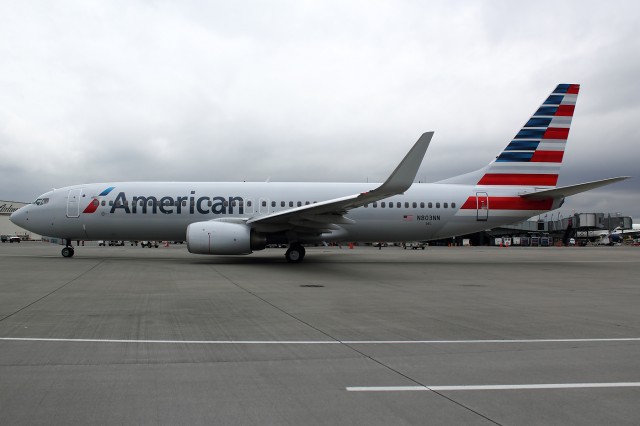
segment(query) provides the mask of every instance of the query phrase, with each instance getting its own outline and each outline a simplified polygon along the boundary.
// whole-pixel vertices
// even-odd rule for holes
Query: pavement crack
[[[100,265],[106,260],[102,259],[96,264],[87,270],[83,272],[67,282],[58,287],[41,297],[28,304],[17,310],[1,318],[0,317],[0,322],[1,322],[27,309],[37,303],[45,299],[70,284],[74,282],[88,273]]]
[[[322,334],[333,341],[339,342],[343,346],[386,369],[420,386],[430,390],[431,392],[448,401],[494,424],[501,426],[501,424],[466,405],[452,398],[447,396],[441,392],[433,389],[418,380],[407,375],[389,365],[358,349],[351,344],[345,342],[333,336],[327,332],[298,317],[243,286],[238,283],[218,270],[215,271],[230,283],[248,294],[258,299],[298,322]]]

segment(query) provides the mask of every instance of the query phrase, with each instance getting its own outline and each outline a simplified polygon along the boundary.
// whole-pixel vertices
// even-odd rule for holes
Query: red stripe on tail
[[[561,163],[563,158],[564,151],[542,151],[536,150],[534,154],[530,161],[531,162],[542,162]]]
[[[543,136],[543,139],[565,139],[565,141],[568,137],[569,132],[569,128],[555,128],[549,127],[545,132]]]
[[[559,105],[559,106],[555,114],[555,116],[573,116],[575,108],[575,105]]]
[[[510,185],[533,186],[556,186],[558,175],[556,174],[498,174],[486,173],[477,184],[479,185]]]

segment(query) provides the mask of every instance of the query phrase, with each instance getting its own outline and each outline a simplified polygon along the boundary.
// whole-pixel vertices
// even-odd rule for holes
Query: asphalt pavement
[[[287,264],[283,249],[268,249],[249,256],[213,257],[190,255],[182,244],[159,248],[78,246],[72,259],[61,258],[59,246],[35,242],[0,245],[0,425],[64,424],[305,425],[416,425],[420,424],[529,425],[640,424],[640,247],[506,248],[482,247],[431,247],[416,251],[393,247],[309,247],[303,264]]]

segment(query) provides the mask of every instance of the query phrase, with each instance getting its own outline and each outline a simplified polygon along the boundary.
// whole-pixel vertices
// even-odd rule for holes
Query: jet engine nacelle
[[[187,239],[187,244],[189,252],[196,254],[227,255],[234,255],[249,254],[254,250],[261,250],[265,248],[266,244],[266,237],[262,235],[258,234],[246,225],[242,224],[217,221],[195,222],[188,226],[186,235]]]

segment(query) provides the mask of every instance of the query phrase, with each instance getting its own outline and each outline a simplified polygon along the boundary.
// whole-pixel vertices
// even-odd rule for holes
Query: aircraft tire
[[[71,247],[64,247],[61,252],[62,256],[66,258],[70,258],[73,257],[74,253],[74,249]]]
[[[285,256],[289,263],[298,263],[302,261],[305,255],[305,248],[297,244],[292,246],[286,251]]]

